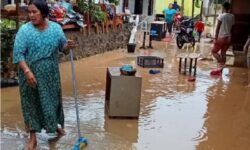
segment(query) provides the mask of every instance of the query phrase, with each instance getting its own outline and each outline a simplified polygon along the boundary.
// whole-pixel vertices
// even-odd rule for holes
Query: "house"
[[[243,49],[244,44],[246,41],[249,34],[250,36],[250,8],[250,1],[248,0],[231,0],[232,8],[232,12],[235,16],[235,24],[233,28],[232,34],[232,38],[233,50],[237,50],[242,51]]]
[[[243,49],[244,43],[246,42],[247,38],[250,33],[250,8],[249,10],[250,5],[250,1],[248,0],[229,0],[230,4],[231,2],[232,12],[235,17],[235,23],[233,27],[232,34],[232,42],[233,50],[240,51],[244,50]],[[214,9],[215,3],[214,5],[214,0],[204,0],[203,3],[203,14],[206,16],[215,16],[216,18],[216,14],[221,13],[221,4],[219,4],[217,5],[217,9]]]
[[[117,6],[117,10],[118,14],[120,12],[124,12],[126,7],[127,8],[128,8],[132,14],[141,14],[146,16],[150,16],[154,14],[155,10],[154,11],[155,5],[156,0],[120,0],[120,4]]]

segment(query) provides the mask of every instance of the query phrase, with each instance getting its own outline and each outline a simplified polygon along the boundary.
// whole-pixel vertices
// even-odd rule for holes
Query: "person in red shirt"
[[[204,26],[205,26],[203,22],[202,23],[202,19],[201,19],[195,23],[195,29],[198,33],[199,37],[198,42],[200,42],[201,35],[204,30]]]

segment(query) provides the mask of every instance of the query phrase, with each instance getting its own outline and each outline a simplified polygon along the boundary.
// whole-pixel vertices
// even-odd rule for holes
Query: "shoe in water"
[[[153,69],[149,70],[149,73],[152,74],[156,74],[160,73],[160,70],[154,70]]]
[[[220,69],[215,69],[217,70],[212,70],[210,73],[210,75],[214,76],[218,76],[222,75],[222,70]]]
[[[191,76],[188,78],[189,83],[190,82],[194,82],[196,80],[195,77]]]

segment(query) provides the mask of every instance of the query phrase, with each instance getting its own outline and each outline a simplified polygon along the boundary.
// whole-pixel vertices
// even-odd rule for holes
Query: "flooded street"
[[[250,150],[250,89],[246,89],[247,81],[247,68],[226,67],[223,71],[222,76],[216,77],[211,77],[210,72],[216,65],[215,61],[198,61],[197,73],[195,82],[188,82],[188,75],[183,75],[178,72],[178,60],[175,56],[182,51],[177,49],[174,43],[153,42],[154,49],[146,50],[139,50],[131,54],[127,53],[126,50],[119,50],[105,53],[75,61],[78,100],[80,101],[80,111],[81,131],[84,137],[88,138],[89,144],[85,150],[193,150]],[[106,71],[107,67],[119,67],[124,64],[132,64],[136,66],[138,74],[142,77],[142,87],[139,119],[110,119],[106,117],[104,113],[106,78]],[[1,149],[15,150],[22,149],[27,139],[23,122],[18,87],[1,88]],[[72,91],[71,70],[70,62],[65,62],[60,64],[64,111],[65,115],[65,127],[66,135],[58,139],[52,138],[44,133],[38,134],[38,150],[68,150],[72,148],[78,138],[77,133],[75,109],[74,100]],[[159,56],[164,58],[164,69],[158,69],[161,73],[153,75],[148,73],[151,68],[143,68],[136,65],[136,56],[143,55]],[[204,46],[202,50],[206,49],[210,50],[209,46]]]

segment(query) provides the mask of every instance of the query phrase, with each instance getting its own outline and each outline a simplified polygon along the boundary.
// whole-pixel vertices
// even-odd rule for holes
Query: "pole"
[[[143,41],[143,45],[139,48],[141,49],[145,49],[145,45],[146,35],[146,31],[144,31]]]
[[[73,93],[75,101],[76,114],[77,122],[78,137],[79,139],[81,138],[80,125],[79,111],[78,104],[76,89],[76,85],[75,72],[74,64],[73,55],[73,51],[71,48],[70,52],[70,56],[71,60],[70,58],[71,64],[72,77],[73,87]]]
[[[184,14],[184,0],[182,0],[181,5],[181,10],[183,16]]]
[[[149,48],[153,49],[152,42],[152,36],[150,32],[149,39],[149,44],[148,48]]]
[[[194,16],[194,10],[195,4],[195,0],[192,0],[192,19]]]
[[[203,10],[203,0],[201,0],[201,5],[200,14],[200,18],[202,18]]]

